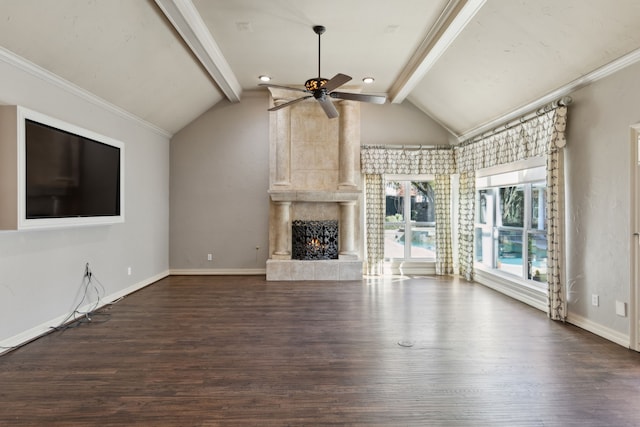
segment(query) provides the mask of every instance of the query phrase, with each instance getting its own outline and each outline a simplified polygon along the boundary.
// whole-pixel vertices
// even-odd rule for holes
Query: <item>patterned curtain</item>
[[[459,274],[467,280],[473,280],[473,267],[474,263],[473,256],[474,229],[475,209],[475,172],[464,172],[460,173],[459,183],[458,240]]]
[[[450,174],[437,174],[435,180],[435,193],[436,205],[435,209],[436,223],[436,275],[442,275],[453,274],[453,267],[451,229],[451,195]]]
[[[366,267],[367,275],[377,276],[382,274],[384,251],[384,227],[385,205],[385,194],[382,174],[365,174],[365,203],[366,207],[365,211],[366,247],[367,251],[366,258]]]
[[[455,149],[456,161],[460,175],[459,226],[460,274],[469,280],[473,280],[473,241],[475,202],[475,170],[545,155],[547,160],[547,206],[548,276],[549,317],[558,320],[564,320],[566,316],[566,302],[562,271],[563,253],[563,238],[564,194],[562,149],[566,143],[565,134],[567,110],[565,105],[540,113],[531,119],[509,127],[502,131],[491,135],[477,141],[468,141]]]
[[[564,258],[564,161],[562,148],[566,145],[565,134],[567,110],[565,106],[557,109],[553,118],[553,128],[548,145],[547,164],[547,235],[548,257],[547,263],[548,291],[548,314],[551,319],[565,321],[567,313],[565,291],[562,270]]]
[[[378,275],[382,273],[382,263],[384,255],[384,228],[385,200],[383,174],[432,174],[436,176],[436,270],[437,274],[449,274],[453,269],[451,245],[450,208],[450,191],[449,176],[456,172],[453,149],[430,149],[408,150],[388,147],[374,146],[362,146],[361,151],[361,165],[362,171],[365,175],[365,192],[367,267],[368,275]]]

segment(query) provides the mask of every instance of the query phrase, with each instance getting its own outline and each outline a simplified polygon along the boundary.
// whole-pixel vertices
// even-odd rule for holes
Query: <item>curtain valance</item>
[[[506,129],[475,142],[469,141],[455,148],[455,158],[458,168],[458,172],[471,172],[481,169],[527,159],[533,157],[543,156],[565,146],[564,130],[566,126],[567,107],[562,106],[536,116],[526,121],[507,127]]]
[[[363,174],[418,174],[447,175],[456,173],[456,165],[453,150],[449,149],[422,148],[414,150],[392,148],[381,146],[361,146],[361,166]]]

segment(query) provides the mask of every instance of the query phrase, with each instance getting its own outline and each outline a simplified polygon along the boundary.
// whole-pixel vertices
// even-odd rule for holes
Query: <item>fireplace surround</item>
[[[267,263],[267,280],[356,280],[362,278],[362,272],[360,210],[362,199],[359,156],[360,150],[360,103],[349,101],[334,102],[341,116],[329,120],[317,102],[309,100],[270,113],[270,162],[269,193],[270,203],[269,234],[269,259]],[[334,221],[337,225],[337,254],[328,259],[298,260],[294,255],[293,226],[299,221]],[[277,88],[269,88],[275,105],[294,99],[297,93]]]

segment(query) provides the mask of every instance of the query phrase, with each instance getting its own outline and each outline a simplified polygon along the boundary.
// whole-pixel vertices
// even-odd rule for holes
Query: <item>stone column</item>
[[[348,201],[346,202],[339,202],[340,219],[339,226],[339,235],[340,239],[339,246],[339,259],[357,259],[357,253],[355,250],[355,213],[356,201]]]
[[[352,189],[358,187],[355,179],[358,160],[356,156],[359,151],[360,136],[359,106],[353,101],[341,101],[339,104],[340,111],[339,142],[339,166],[338,189]]]
[[[291,185],[290,179],[291,135],[291,108],[284,108],[275,111],[276,123],[275,178],[274,186],[284,186],[286,187]],[[279,99],[274,101],[275,105],[280,105],[289,101],[286,99]]]
[[[275,243],[274,248],[273,259],[291,259],[291,252],[289,251],[290,231],[290,210],[291,202],[287,201],[279,201],[274,202],[275,208],[274,241]]]

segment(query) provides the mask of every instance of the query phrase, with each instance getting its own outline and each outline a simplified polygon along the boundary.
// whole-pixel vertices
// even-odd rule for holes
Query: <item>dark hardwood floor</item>
[[[337,425],[390,426],[640,426],[640,355],[578,328],[548,320],[545,314],[483,287],[452,278],[423,277],[350,282],[266,282],[263,277],[174,277],[163,279],[93,316],[93,322],[50,334],[0,357],[0,425],[5,426],[302,426]]]

